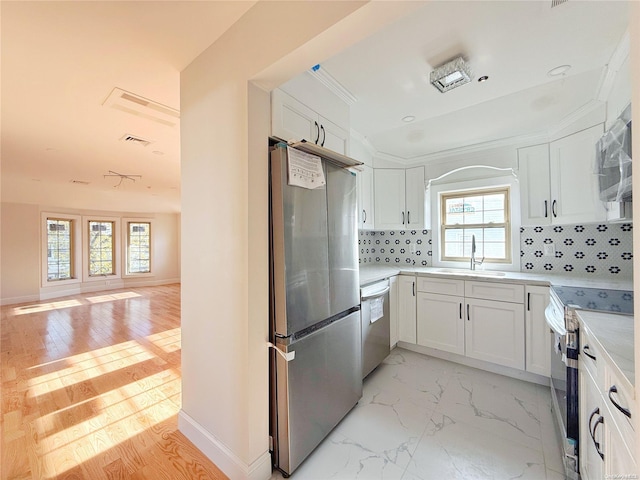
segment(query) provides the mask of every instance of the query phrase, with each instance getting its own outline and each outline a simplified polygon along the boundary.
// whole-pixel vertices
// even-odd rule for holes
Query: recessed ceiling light
[[[402,121],[407,123],[411,122],[415,120],[415,116],[410,115],[402,118]]]
[[[482,76],[478,78],[478,82],[481,83],[489,79],[489,77],[485,75],[483,76]]]
[[[560,65],[548,71],[547,75],[552,77],[557,76],[564,75],[571,67],[571,65]]]

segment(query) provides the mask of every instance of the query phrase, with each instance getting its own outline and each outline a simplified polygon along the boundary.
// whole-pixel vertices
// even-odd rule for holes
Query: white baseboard
[[[250,464],[245,463],[226,446],[205,429],[191,417],[181,409],[178,415],[178,427],[181,432],[219,468],[232,480],[268,480],[272,474],[271,457],[270,453],[266,451]]]
[[[9,297],[0,299],[0,305],[8,305],[39,301],[40,297],[37,295],[26,295],[28,296],[13,297]]]
[[[473,359],[462,355],[446,352],[428,347],[408,343],[400,341],[396,346],[409,350],[426,355],[457,363],[475,368],[537,384],[549,386],[549,378],[541,375],[480,360]]]

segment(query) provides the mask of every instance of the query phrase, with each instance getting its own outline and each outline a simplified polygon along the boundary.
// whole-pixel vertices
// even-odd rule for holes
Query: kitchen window
[[[115,222],[111,221],[94,221],[90,220],[88,223],[89,257],[89,276],[94,276],[115,275],[115,263],[114,259],[115,253],[115,244],[114,240]]]
[[[135,274],[143,274],[151,272],[151,222],[127,222],[127,245],[126,272],[128,275]]]
[[[475,235],[476,245],[475,259],[484,258],[486,262],[501,263],[511,263],[511,233],[509,199],[509,186],[488,189],[481,189],[441,193],[440,200],[441,211],[440,240],[442,261],[468,261],[471,256],[472,235]]]

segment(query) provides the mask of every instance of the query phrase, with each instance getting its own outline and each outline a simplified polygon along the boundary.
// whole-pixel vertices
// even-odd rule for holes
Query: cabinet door
[[[463,317],[464,297],[425,293],[417,293],[417,344],[457,354],[464,355],[465,351],[464,333],[465,323]]]
[[[374,174],[375,218],[375,223],[376,229],[383,230],[396,230],[405,228],[405,169],[375,169]]]
[[[474,299],[466,299],[465,326],[465,353],[469,357],[523,370],[525,366],[525,346],[524,309],[522,304]]]
[[[373,168],[372,168],[363,164],[362,169],[358,174],[358,181],[359,217],[359,228],[366,230],[374,230],[374,217],[373,178]]]
[[[599,197],[598,179],[594,172],[595,166],[595,143],[603,135],[603,125],[598,125],[550,143],[550,171],[552,223],[570,224],[574,223],[604,221],[606,217],[606,211]]]
[[[550,353],[549,346],[551,341],[550,336],[550,329],[546,323],[545,314],[545,310],[549,302],[549,287],[539,286],[526,286],[525,334],[526,344],[526,370],[530,372],[550,377]]]
[[[289,95],[278,89],[274,89],[271,94],[272,110],[272,135],[276,136],[286,141],[293,140],[297,141],[306,140],[310,142],[315,143],[320,133],[317,113]]]
[[[597,450],[593,439],[599,443],[600,452],[604,452],[606,420],[602,404],[602,398],[595,382],[584,368],[579,373],[579,406],[580,458],[580,472],[582,480],[599,480],[604,478],[604,462]],[[595,425],[595,437],[591,436]],[[602,422],[598,421],[602,417]]]
[[[602,478],[614,479],[619,478],[637,478],[638,470],[633,451],[629,447],[619,429],[606,420],[610,419],[611,409],[606,409],[605,421],[608,427],[604,430],[605,444],[605,459],[604,466],[605,474]]]
[[[320,116],[318,120],[320,127],[320,131],[318,143],[322,146],[335,152],[345,155],[349,155],[349,143],[350,137],[348,131],[325,118]]]
[[[400,275],[398,279],[399,301],[399,307],[398,311],[399,317],[399,330],[398,335],[399,341],[416,344],[416,280],[415,276]]]
[[[398,276],[394,276],[389,278],[390,289],[389,296],[390,318],[390,346],[391,348],[395,347],[398,341],[398,327],[399,329],[398,320],[399,295],[398,288]]]
[[[520,194],[521,200],[521,225],[546,225],[550,223],[551,219],[549,156],[549,144],[544,144],[518,149]]]
[[[425,224],[425,178],[424,167],[420,167],[410,168],[405,171],[406,201],[406,219],[405,226],[409,229],[423,229]]]

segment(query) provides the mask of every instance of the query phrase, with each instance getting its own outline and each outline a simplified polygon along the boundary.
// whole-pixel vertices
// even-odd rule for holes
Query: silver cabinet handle
[[[614,385],[612,385],[609,390],[608,395],[609,399],[614,406],[626,416],[631,419],[631,413],[629,409],[621,406],[613,399],[612,395],[613,393],[617,393],[617,387]]]
[[[407,225],[410,225],[411,221],[410,223],[410,211],[407,211]]]
[[[552,205],[552,213],[554,218],[557,217],[557,200],[553,200]]]
[[[404,210],[402,213],[402,224],[404,225],[405,223],[405,219]]]
[[[362,211],[363,213],[363,223],[366,223],[366,218],[367,218],[366,214],[366,210],[363,209]]]
[[[546,200],[545,199],[544,204],[545,212],[544,217],[547,218],[548,216],[548,201]]]

